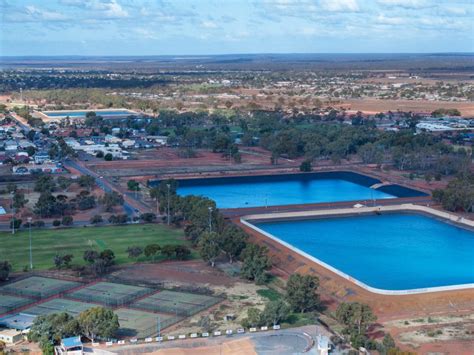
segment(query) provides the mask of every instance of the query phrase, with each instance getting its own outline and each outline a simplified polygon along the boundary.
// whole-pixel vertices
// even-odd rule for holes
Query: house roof
[[[2,318],[0,318],[0,325],[6,328],[22,330],[25,330],[31,327],[36,316],[27,314],[19,313],[20,314],[15,314],[6,316]]]
[[[71,337],[62,339],[61,342],[64,347],[67,348],[79,346],[82,346],[81,337],[79,336],[74,336],[76,337]]]

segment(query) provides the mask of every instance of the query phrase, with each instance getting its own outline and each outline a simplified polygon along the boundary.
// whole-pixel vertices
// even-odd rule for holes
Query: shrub
[[[62,219],[61,223],[66,226],[69,226],[73,224],[73,217],[71,216],[64,216]]]

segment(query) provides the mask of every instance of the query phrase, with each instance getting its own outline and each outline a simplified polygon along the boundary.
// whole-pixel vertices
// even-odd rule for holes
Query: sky
[[[0,0],[0,56],[52,55],[193,55],[254,53],[389,53],[474,52],[474,0],[243,0]]]

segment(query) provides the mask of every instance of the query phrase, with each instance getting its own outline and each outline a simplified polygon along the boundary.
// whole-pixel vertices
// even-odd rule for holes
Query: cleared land
[[[470,102],[453,102],[439,101],[417,100],[390,100],[368,99],[360,99],[358,100],[345,100],[340,104],[335,105],[338,107],[343,107],[347,109],[374,114],[380,112],[385,112],[390,110],[394,112],[398,110],[404,111],[425,112],[431,112],[441,108],[455,108],[459,110],[463,116],[470,116],[474,115],[474,103]]]
[[[81,265],[85,263],[82,257],[85,250],[94,250],[101,251],[105,249],[110,249],[114,251],[116,264],[130,263],[126,249],[131,246],[139,246],[144,247],[149,244],[156,243],[160,245],[170,244],[191,246],[185,239],[182,230],[156,224],[135,225],[58,229],[32,230],[33,265],[36,270],[53,268],[53,259],[56,254],[63,254],[70,253],[74,255],[73,264]],[[13,271],[19,271],[29,264],[29,244],[28,231],[22,231],[14,235],[6,232],[0,234],[0,260],[9,260],[13,267]],[[136,261],[148,261],[143,255]],[[158,255],[156,261],[163,260],[164,256]]]

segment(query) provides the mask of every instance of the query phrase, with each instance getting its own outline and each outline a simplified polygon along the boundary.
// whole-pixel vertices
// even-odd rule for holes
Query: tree
[[[107,161],[112,161],[113,159],[113,155],[110,153],[108,153],[104,155],[104,160]]]
[[[191,254],[191,250],[185,246],[181,245],[177,245],[176,247],[175,245],[175,251],[176,259],[179,260],[184,260],[188,258]]]
[[[242,253],[242,261],[241,276],[246,279],[256,281],[257,283],[261,283],[265,282],[266,275],[265,271],[271,267],[271,261],[267,254],[269,250],[264,246],[260,246],[252,243],[248,243],[246,247]]]
[[[310,160],[304,160],[300,165],[300,171],[303,172],[308,172],[312,171],[312,165]]]
[[[114,337],[119,327],[118,316],[110,309],[99,307],[93,307],[81,313],[78,317],[78,322],[84,336],[94,341],[96,338],[107,339]]]
[[[73,224],[73,217],[71,216],[64,216],[61,221],[62,225],[67,226],[69,226]]]
[[[112,211],[114,206],[120,205],[124,205],[124,201],[123,196],[114,191],[110,192],[106,192],[99,201],[105,206],[105,210],[108,212]]]
[[[108,219],[109,223],[116,224],[124,224],[128,222],[128,216],[125,214],[121,214],[119,215],[111,215]]]
[[[147,245],[144,250],[144,253],[147,258],[152,257],[152,260],[155,261],[156,254],[161,250],[161,247],[157,244],[149,244],[151,245]]]
[[[314,310],[320,305],[319,297],[316,293],[319,284],[319,280],[316,276],[310,275],[292,274],[288,280],[286,287],[286,299],[293,311],[302,313]]]
[[[229,225],[225,227],[225,228],[219,239],[219,246],[226,255],[231,263],[239,256],[244,248],[245,248],[248,237],[246,233],[239,228],[234,225]]]
[[[86,250],[85,252],[84,250],[83,258],[86,262],[90,264],[94,263],[95,260],[99,259],[99,254],[97,251],[91,250]]]
[[[288,318],[290,312],[290,308],[287,303],[282,300],[275,300],[277,301],[272,301],[266,304],[265,308],[261,316],[262,319],[265,324],[269,324],[276,325],[287,318]]]
[[[97,276],[103,275],[104,274],[108,271],[109,267],[106,261],[100,258],[98,258],[90,265],[90,269],[93,274]]]
[[[18,190],[15,190],[13,198],[13,208],[18,209],[20,209],[24,207],[28,201],[25,197],[25,194],[22,192]]]
[[[9,182],[8,184],[7,182],[6,189],[8,193],[16,192],[18,188],[17,185],[11,182]]]
[[[70,266],[70,264],[74,256],[71,254],[56,254],[53,258],[53,262],[54,264],[57,269],[61,269],[63,266],[67,268],[71,267]]]
[[[89,192],[91,188],[95,186],[95,178],[89,175],[82,175],[76,180],[79,186],[85,188],[86,188]]]
[[[139,183],[137,181],[133,180],[128,180],[127,185],[128,190],[133,191],[139,191],[140,189]]]
[[[8,280],[9,274],[10,273],[12,269],[12,266],[7,260],[0,262],[0,281],[4,281]]]
[[[166,256],[167,259],[170,259],[175,253],[175,246],[173,245],[165,245],[161,247],[161,254]]]
[[[359,148],[358,153],[358,154],[364,163],[369,164],[381,164],[383,161],[383,152],[381,148],[371,143],[367,143]]]
[[[90,222],[92,224],[99,224],[103,222],[103,219],[101,215],[93,215],[95,216],[91,217]]]
[[[15,218],[14,220],[10,221],[10,228],[11,230],[14,226],[15,229],[19,229],[22,223],[22,219]]]
[[[198,245],[200,250],[200,255],[205,261],[209,262],[212,267],[214,267],[216,259],[220,255],[219,239],[219,235],[215,232],[206,232],[200,237]]]
[[[145,222],[148,223],[150,223],[156,220],[156,215],[154,213],[146,212],[148,213],[143,213],[140,215],[140,219]]]
[[[338,307],[336,311],[336,316],[337,320],[345,326],[345,333],[351,335],[351,337],[356,335],[365,335],[369,327],[377,318],[372,312],[372,311],[368,305],[355,302],[350,303],[341,303]]]
[[[437,201],[441,203],[444,208],[450,211],[457,211],[470,212],[474,211],[474,175],[470,174],[462,175],[450,181],[445,189],[437,189],[433,191],[433,198]]]
[[[262,325],[262,313],[259,309],[255,308],[251,307],[253,308],[248,308],[247,313],[247,318],[245,318],[242,322],[242,326],[246,328],[248,328],[257,327]]]
[[[106,264],[106,266],[110,266],[114,264],[115,255],[113,251],[109,249],[105,249],[99,254],[99,258],[103,260]]]
[[[391,349],[395,349],[396,347],[395,341],[394,340],[392,336],[388,333],[386,333],[382,341],[382,344],[386,351],[387,351]]]
[[[31,341],[38,342],[43,351],[43,354],[53,355],[54,353],[53,346],[59,343],[62,338],[73,336],[80,333],[79,322],[66,312],[61,313],[55,313],[48,315],[41,315],[35,318],[28,334],[28,339]]]
[[[134,247],[128,247],[127,249],[128,257],[131,258],[137,259],[139,256],[143,254],[143,250],[141,247],[137,246],[132,246]]]
[[[37,192],[53,192],[56,186],[55,182],[52,176],[48,175],[41,175],[36,181],[34,189]]]

